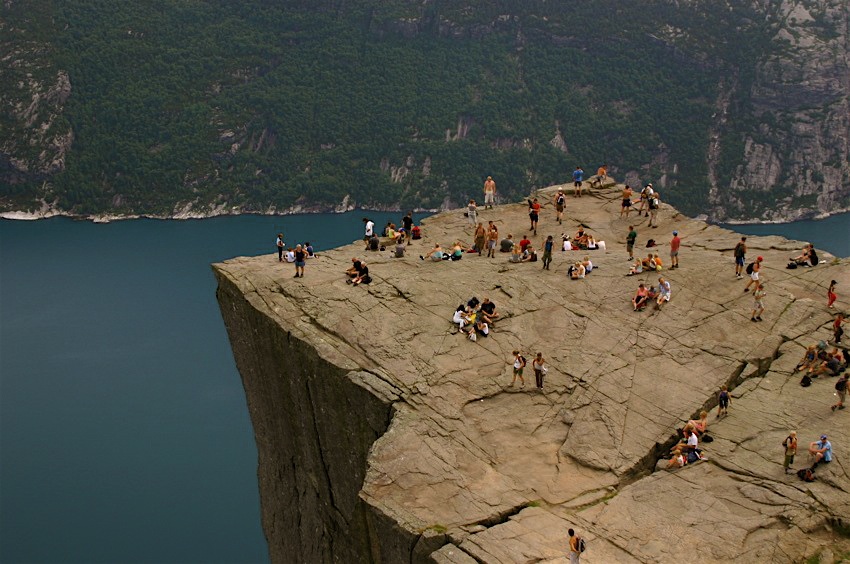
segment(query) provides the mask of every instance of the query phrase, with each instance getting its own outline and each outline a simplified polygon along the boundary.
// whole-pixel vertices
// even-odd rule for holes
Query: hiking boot
[[[764,320],[760,317],[762,316],[756,316],[756,320],[760,322]]]
[[[757,320],[755,317],[751,317],[751,321],[754,322],[758,321]]]

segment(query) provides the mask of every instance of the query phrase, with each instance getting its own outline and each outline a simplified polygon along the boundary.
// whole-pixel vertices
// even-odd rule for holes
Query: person
[[[543,262],[543,269],[549,270],[549,266],[552,260],[552,254],[554,243],[553,236],[549,235],[543,245],[544,251],[542,260]]]
[[[500,252],[506,253],[511,251],[515,245],[512,239],[512,234],[508,234],[506,238],[501,240],[500,245]]]
[[[412,234],[412,230],[414,222],[413,219],[413,211],[408,211],[406,215],[402,218],[402,223],[405,235],[406,242],[407,246],[411,244]]]
[[[736,246],[733,251],[735,259],[735,273],[737,279],[742,279],[744,271],[745,257],[747,249],[746,243],[747,237],[744,236]]]
[[[463,332],[465,327],[469,321],[468,307],[461,304],[456,309],[453,315],[452,322],[458,325],[459,331]]]
[[[754,262],[750,264],[747,268],[750,279],[745,287],[744,292],[749,292],[749,288],[751,284],[757,285],[759,281],[759,274],[763,257],[758,256]]]
[[[635,259],[632,268],[631,266],[627,276],[631,276],[643,273],[642,261],[639,259]]]
[[[484,320],[491,324],[500,318],[500,314],[496,312],[496,307],[495,303],[491,301],[488,297],[484,297],[480,307],[481,314]]]
[[[718,411],[716,417],[726,416],[728,407],[731,402],[731,398],[726,385],[723,385],[718,395]]]
[[[828,440],[827,435],[824,434],[820,436],[820,441],[810,442],[809,453],[813,459],[813,463],[810,468],[813,472],[815,468],[819,463],[830,463],[832,460],[832,445]]]
[[[650,196],[648,203],[649,207],[649,218],[650,216],[649,225],[652,228],[658,228],[657,217],[658,210],[660,206],[660,193],[656,192]]]
[[[532,245],[528,245],[522,253],[521,258],[521,262],[537,262],[538,258],[537,252]]]
[[[841,342],[844,331],[842,327],[842,322],[843,324],[845,318],[843,313],[838,313],[835,318],[833,325],[833,342],[837,344]]]
[[[318,255],[316,255],[313,247],[309,241],[308,241],[304,243],[304,248],[307,254],[307,258],[314,258]]]
[[[834,411],[837,409],[843,410],[845,408],[844,403],[846,397],[847,389],[848,373],[846,372],[837,380],[835,385],[836,395],[838,398],[837,403],[831,406],[831,410]]]
[[[572,280],[585,279],[586,270],[582,263],[577,261],[571,268],[569,272],[570,277]]]
[[[371,283],[372,279],[369,273],[368,267],[365,262],[361,262],[361,267],[359,273],[352,281],[352,285],[367,284]]]
[[[541,391],[543,388],[544,377],[547,371],[544,359],[541,352],[538,352],[534,360],[533,358],[532,366],[535,374],[536,386]]]
[[[529,245],[531,245],[531,241],[529,240],[527,235],[524,235],[522,239],[520,240],[519,244],[521,252],[524,252]]]
[[[573,239],[578,248],[587,248],[589,235],[584,231],[584,226],[580,225]]]
[[[796,265],[810,267],[815,266],[820,262],[813,244],[810,243],[805,246],[800,256],[792,257],[791,261]]]
[[[298,278],[304,276],[304,269],[306,262],[307,254],[300,244],[297,244],[294,253],[295,257],[295,261],[294,261],[296,273],[294,277]]]
[[[572,175],[574,183],[574,197],[581,197],[581,193],[584,173],[581,167],[577,166]]]
[[[483,337],[487,337],[490,331],[488,323],[480,317],[478,317],[475,323],[474,327],[475,333],[479,336]]]
[[[594,267],[592,261],[591,261],[589,256],[584,256],[583,260],[582,261],[582,265],[584,266],[586,274],[590,274]]]
[[[687,463],[682,453],[682,448],[677,445],[673,450],[673,454],[672,458],[668,461],[667,469],[674,469],[683,467]]]
[[[603,187],[604,183],[607,178],[607,164],[602,164],[597,170],[595,181],[594,183],[591,183],[591,187],[595,182],[599,187]]]
[[[834,303],[837,299],[837,296],[835,292],[835,287],[837,284],[837,280],[831,280],[830,284],[827,291],[828,304],[827,305],[828,308],[834,308]]]
[[[666,281],[663,277],[659,277],[658,282],[659,280],[658,298],[657,296],[655,309],[660,309],[664,302],[669,302],[671,298],[671,289],[669,281]]]
[[[670,242],[670,251],[671,263],[670,270],[678,268],[679,264],[679,260],[678,258],[681,239],[678,235],[678,231],[673,231],[673,237]]]
[[[762,321],[761,315],[764,311],[764,298],[766,294],[763,283],[757,282],[753,295],[754,301],[754,308],[751,317],[751,321],[756,322]]]
[[[633,194],[631,187],[627,184],[623,190],[622,195],[622,202],[620,214],[621,219],[624,215],[627,219],[631,210],[632,203],[631,198]]]
[[[403,239],[399,239],[396,243],[394,255],[394,258],[403,258],[405,251],[406,247],[405,243]]]
[[[346,270],[346,273],[349,277],[349,283],[351,278],[353,278],[359,275],[362,265],[361,261],[356,257],[352,257],[352,267]]]
[[[374,234],[374,222],[364,216],[363,220],[364,224],[364,241],[368,241]]]
[[[638,311],[646,306],[648,301],[648,291],[644,283],[640,283],[638,288],[632,300],[634,311]]]
[[[537,228],[541,206],[537,198],[534,198],[531,202],[529,207],[530,229],[533,231],[534,235],[537,235]]]
[[[683,430],[684,436],[686,442],[682,445],[683,450],[686,454],[687,461],[690,463],[699,460],[704,460],[706,459],[702,454],[699,448],[699,440],[695,431],[690,427],[686,425]]]
[[[569,554],[570,564],[580,564],[581,547],[580,546],[580,539],[575,532],[571,527],[568,531],[569,539]]]
[[[377,234],[374,233],[368,238],[365,250],[370,251],[378,251],[380,247],[380,242]]]
[[[793,472],[791,468],[796,454],[798,445],[796,431],[791,431],[782,443],[784,450],[784,458],[783,467],[786,474]]]
[[[276,247],[278,252],[279,262],[283,262],[284,245],[283,234],[279,232],[276,239]]]
[[[487,256],[491,258],[495,258],[495,250],[499,235],[497,226],[495,225],[493,221],[489,221],[489,225],[487,237]]]
[[[642,264],[643,268],[653,272],[656,268],[656,263],[654,257],[652,253],[648,253],[647,257],[642,260]]]
[[[476,228],[474,236],[474,250],[478,253],[479,257],[483,256],[486,244],[487,234],[482,222],[479,222]]]
[[[570,240],[569,236],[562,234],[562,251],[578,250],[578,246],[574,247]]]
[[[700,412],[699,418],[695,420],[689,420],[687,424],[695,433],[696,431],[698,437],[702,437],[705,435],[707,428],[707,422],[708,412],[704,410]]]
[[[452,251],[449,257],[449,260],[454,261],[460,261],[463,257],[463,248],[459,241],[455,241],[452,247]]]
[[[521,387],[525,387],[524,386],[523,370],[526,365],[526,359],[522,356],[518,350],[514,350],[512,354],[513,354],[514,358],[513,363],[513,377],[512,381],[510,385],[513,386],[518,378],[521,382]]]
[[[563,214],[565,207],[565,195],[563,189],[559,189],[557,193],[554,197],[554,202],[556,210],[556,215],[558,224],[562,224]]]
[[[649,199],[653,196],[653,191],[652,184],[648,183],[641,192],[640,197],[640,205],[638,211],[638,216],[644,211],[645,207],[648,207]],[[648,208],[646,212],[646,217],[649,217],[649,213]]]
[[[636,241],[637,235],[634,226],[630,225],[626,240],[626,245],[629,256],[628,260],[632,261],[634,258],[633,254],[634,252],[634,246]]]
[[[441,247],[438,242],[425,256],[420,255],[420,259],[423,260],[426,258],[430,258],[434,262],[438,262],[442,261],[444,256],[444,252]]]
[[[295,256],[294,249],[292,248],[287,248],[287,251],[284,257],[285,261],[289,263],[294,263],[295,261]]]
[[[814,366],[818,359],[817,356],[818,354],[816,345],[810,345],[805,351],[803,356],[796,366],[795,369],[798,371],[809,369],[810,370]]]
[[[470,199],[468,204],[467,211],[468,220],[471,225],[475,226],[477,222],[477,207],[475,201],[472,199]]]
[[[522,254],[521,249],[519,245],[513,245],[511,249],[511,255],[508,260],[513,263],[518,263],[522,262]]]
[[[488,176],[484,184],[485,209],[494,207],[495,198],[496,190],[496,185],[494,181],[491,176]]]
[[[663,263],[658,253],[655,253],[652,259],[652,262],[656,271],[660,271],[663,270]]]

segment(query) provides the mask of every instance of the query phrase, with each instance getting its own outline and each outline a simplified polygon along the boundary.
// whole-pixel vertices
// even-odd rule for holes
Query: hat
[[[823,434],[825,435],[821,435],[821,440],[825,440],[827,439],[827,435]]]
[[[673,235],[676,236],[678,235],[678,231],[673,231]]]
[[[764,260],[762,256],[758,256],[756,260],[760,262]]]

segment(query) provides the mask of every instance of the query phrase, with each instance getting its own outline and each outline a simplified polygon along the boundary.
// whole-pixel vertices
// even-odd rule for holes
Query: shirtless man
[[[494,207],[496,189],[496,185],[491,176],[488,176],[484,184],[485,209]]]
[[[626,185],[622,193],[622,203],[621,208],[620,217],[621,219],[624,215],[627,219],[631,210],[632,203],[631,199],[633,192],[629,185]]]
[[[495,258],[495,251],[497,243],[498,243],[499,235],[497,226],[495,225],[493,221],[489,221],[487,237],[487,256],[491,258]]]
[[[603,164],[598,168],[594,182],[596,184],[600,187],[602,187],[604,183],[607,178],[607,164]]]

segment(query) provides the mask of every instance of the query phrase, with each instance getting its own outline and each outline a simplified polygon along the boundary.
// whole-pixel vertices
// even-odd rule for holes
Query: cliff
[[[542,212],[540,235],[573,232],[580,222],[608,246],[588,253],[597,267],[584,281],[567,280],[565,266],[586,253],[556,252],[551,271],[540,270],[540,263],[509,264],[502,253],[494,259],[467,254],[461,262],[435,264],[417,257],[434,243],[472,238],[470,229],[461,213],[444,213],[425,220],[424,239],[409,247],[409,257],[394,259],[386,252],[366,254],[375,281],[369,286],[347,286],[343,273],[354,256],[364,256],[359,241],[308,261],[305,277],[297,279],[272,256],[238,258],[214,265],[221,310],[245,388],[258,448],[263,523],[273,562],[521,562],[563,558],[567,528],[574,527],[589,540],[588,562],[713,561],[794,562],[820,551],[849,550],[850,482],[845,463],[850,437],[850,411],[831,412],[834,379],[824,377],[801,389],[794,367],[807,345],[827,337],[832,318],[825,306],[825,290],[831,278],[850,288],[850,262],[821,254],[827,263],[811,269],[785,270],[785,263],[803,244],[774,237],[749,237],[750,259],[762,254],[768,299],[764,323],[749,321],[752,300],[735,277],[731,252],[738,234],[686,218],[665,204],[657,230],[648,228],[645,217],[620,220],[617,187],[570,201],[563,227],[556,224],[550,203]],[[633,313],[629,299],[640,281],[655,282],[656,274],[626,277],[624,238],[631,220],[639,232],[637,255],[645,255],[647,238],[667,241],[675,228],[682,238],[681,268],[661,272],[672,284],[673,300],[658,312]],[[709,420],[708,461],[673,472],[651,472],[687,419],[716,404],[716,393],[722,384],[731,386],[733,401],[728,417]],[[835,447],[836,461],[821,469],[814,484],[783,474],[781,440],[795,428],[802,444],[797,467],[806,463],[805,446],[825,431]],[[502,315],[490,337],[471,342],[454,332],[450,319],[455,307],[472,296],[492,298]],[[529,359],[540,350],[550,366],[543,392],[535,390],[530,365],[524,388],[510,386],[512,349],[521,349]],[[528,220],[523,204],[483,211],[480,219],[496,221],[501,233],[525,234]]]

